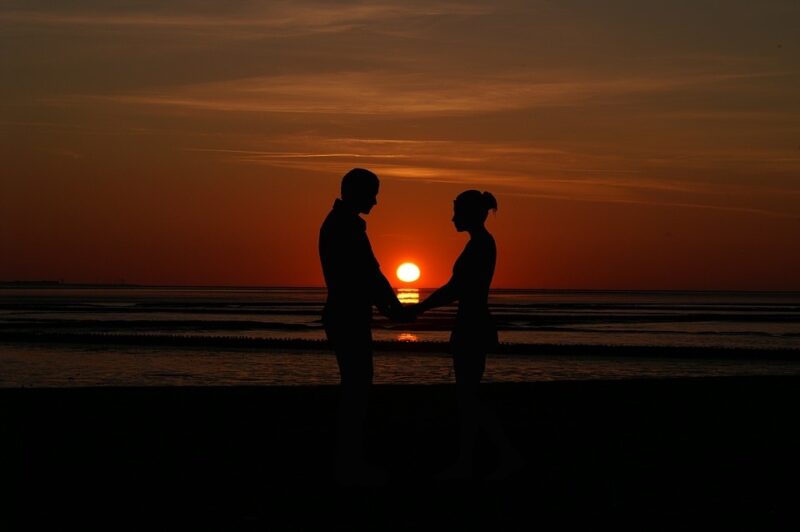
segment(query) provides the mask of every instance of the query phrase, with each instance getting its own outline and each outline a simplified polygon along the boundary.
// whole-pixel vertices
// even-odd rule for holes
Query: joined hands
[[[402,306],[394,308],[390,315],[388,316],[392,321],[400,323],[413,323],[417,318],[419,313],[417,304],[410,305]]]

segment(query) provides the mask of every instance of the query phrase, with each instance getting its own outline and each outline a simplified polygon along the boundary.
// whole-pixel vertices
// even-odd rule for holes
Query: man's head
[[[360,168],[354,168],[343,177],[341,185],[341,200],[357,212],[365,214],[369,214],[373,206],[377,204],[377,196],[379,189],[379,180],[376,174],[368,170]]]

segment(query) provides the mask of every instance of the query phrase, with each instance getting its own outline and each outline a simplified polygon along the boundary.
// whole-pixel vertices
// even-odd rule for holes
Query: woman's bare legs
[[[473,470],[474,450],[478,434],[481,430],[486,432],[491,442],[499,450],[499,463],[497,468],[489,477],[498,479],[505,478],[521,467],[524,462],[521,455],[512,445],[494,411],[480,400],[478,389],[482,372],[481,374],[464,376],[457,373],[457,393],[459,417],[459,449],[457,461],[447,470],[441,474],[439,478],[468,478],[472,476]]]

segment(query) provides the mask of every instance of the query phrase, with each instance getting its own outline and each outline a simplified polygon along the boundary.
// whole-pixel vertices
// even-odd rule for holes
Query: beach
[[[800,30],[800,0],[757,2],[319,1],[54,1],[0,1],[0,154],[0,531],[118,530],[505,532],[511,531],[800,530]]]
[[[455,404],[452,385],[375,385],[369,411],[368,451],[373,461],[388,471],[387,484],[369,488],[341,488],[334,481],[333,415],[337,397],[337,386],[245,387],[113,387],[0,389],[0,436],[5,484],[14,488],[4,504],[0,525],[4,530],[28,529],[44,522],[65,529],[99,524],[152,530],[204,526],[220,529],[289,530],[401,529],[484,525],[499,530],[530,530],[546,522],[563,527],[577,522],[591,529],[606,525],[640,525],[648,529],[693,528],[691,524],[748,523],[759,529],[780,528],[796,515],[800,435],[796,420],[800,379],[788,376],[670,379],[642,379],[486,384],[481,391],[528,462],[524,470],[504,481],[487,481],[496,459],[487,445],[479,445],[475,481],[439,482],[433,476],[453,459],[456,440]]]

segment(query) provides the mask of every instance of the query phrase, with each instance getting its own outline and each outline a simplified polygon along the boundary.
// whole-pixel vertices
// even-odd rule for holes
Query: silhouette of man
[[[337,415],[337,475],[343,484],[374,484],[382,481],[382,473],[368,464],[364,454],[364,427],[369,391],[373,377],[373,360],[371,326],[373,304],[389,318],[401,321],[410,320],[409,312],[403,309],[390,284],[382,272],[372,250],[366,231],[366,223],[358,214],[368,214],[377,203],[379,180],[375,174],[365,169],[353,168],[343,178],[341,184],[341,199],[337,199],[322,225],[319,237],[319,251],[323,273],[328,292],[322,319],[327,337],[335,353],[340,373],[340,397]]]

